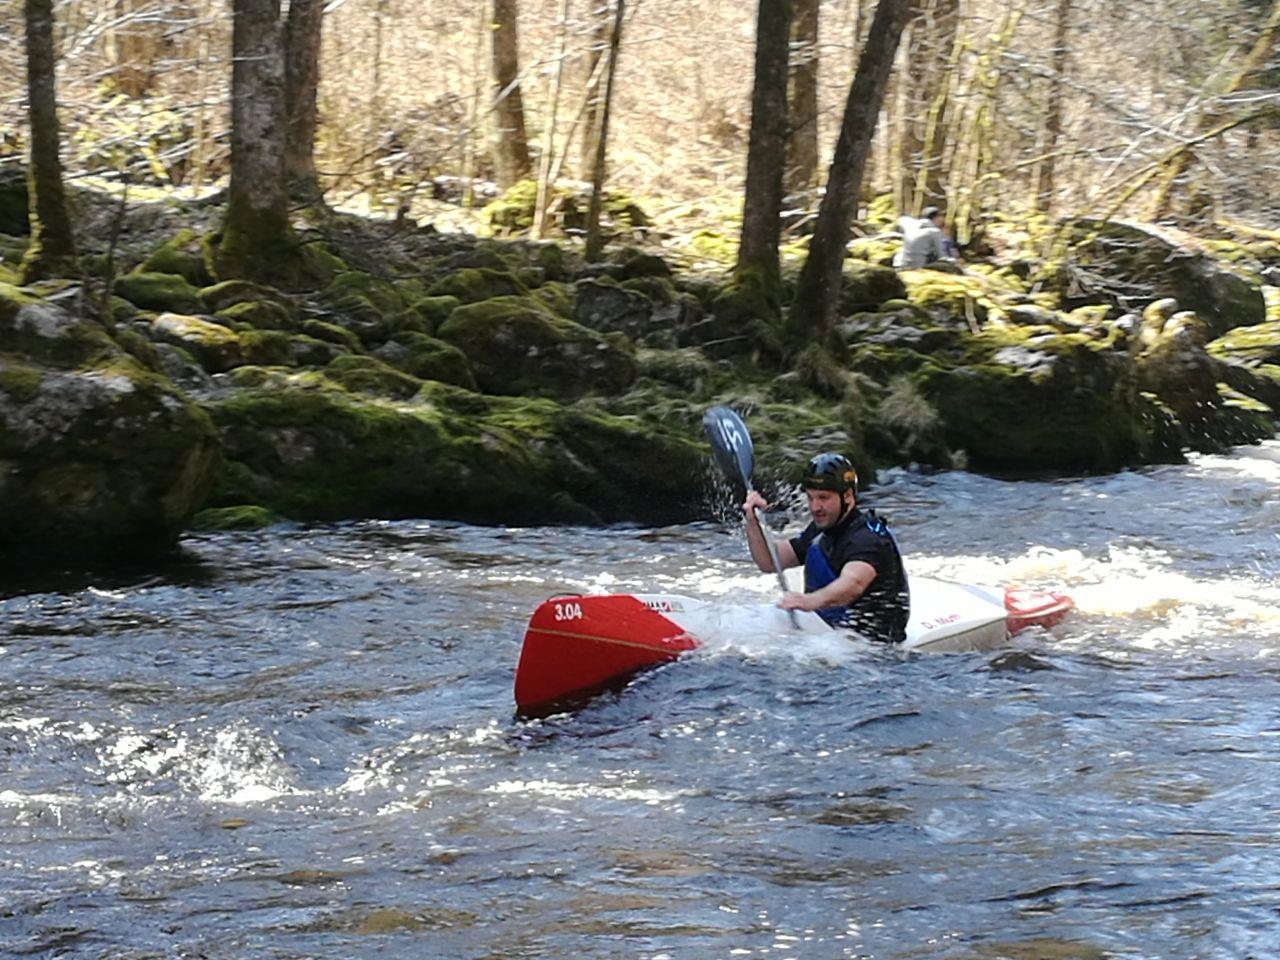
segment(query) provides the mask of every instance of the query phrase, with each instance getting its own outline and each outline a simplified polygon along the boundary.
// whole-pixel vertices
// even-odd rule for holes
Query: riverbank
[[[0,455],[6,514],[0,525],[0,550],[8,559],[163,550],[185,529],[348,518],[434,517],[485,523],[670,523],[705,516],[714,479],[700,432],[707,405],[731,401],[748,415],[769,484],[788,482],[795,464],[820,447],[842,447],[868,474],[883,465],[959,466],[1002,475],[1105,472],[1273,436],[1280,412],[1280,322],[1269,281],[1280,267],[1280,237],[1234,227],[1211,239],[1139,224],[1075,222],[1047,247],[1049,225],[994,221],[962,274],[891,270],[892,242],[872,235],[851,245],[836,341],[804,347],[786,341],[770,312],[713,270],[688,270],[673,244],[639,236],[599,264],[584,263],[573,241],[535,243],[439,232],[428,223],[371,220],[329,211],[300,215],[296,226],[320,277],[309,289],[281,290],[215,275],[208,253],[222,210],[209,201],[123,204],[108,195],[77,191],[83,276],[16,288],[12,271],[26,244],[12,212],[0,224]],[[797,270],[803,243],[788,250],[788,272]]]

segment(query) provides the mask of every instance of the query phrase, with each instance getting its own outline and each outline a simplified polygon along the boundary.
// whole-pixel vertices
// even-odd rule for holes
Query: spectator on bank
[[[894,255],[893,266],[897,269],[918,269],[934,264],[946,263],[954,265],[957,258],[956,246],[945,232],[945,214],[940,208],[931,206],[924,209],[920,218],[904,217],[900,220],[903,236],[902,248]]]

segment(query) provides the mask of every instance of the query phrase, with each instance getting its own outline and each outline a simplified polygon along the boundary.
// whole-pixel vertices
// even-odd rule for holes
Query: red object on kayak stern
[[[1063,619],[1075,606],[1074,602],[1068,595],[1038,591],[1022,588],[1005,588],[1005,602],[1008,632],[1012,635],[1033,626],[1048,628]]]

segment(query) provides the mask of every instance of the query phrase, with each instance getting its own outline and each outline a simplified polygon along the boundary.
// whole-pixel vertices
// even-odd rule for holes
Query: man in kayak
[[[787,592],[778,603],[781,608],[816,612],[834,628],[852,629],[865,638],[885,642],[904,641],[909,610],[908,584],[898,548],[884,521],[856,507],[857,474],[849,460],[838,453],[822,453],[810,460],[801,484],[807,496],[812,523],[796,538],[776,541],[778,559],[783,569],[805,564],[805,593]],[[750,491],[743,505],[751,554],[761,572],[773,572],[773,560],[755,510],[767,508],[767,503],[757,491]]]

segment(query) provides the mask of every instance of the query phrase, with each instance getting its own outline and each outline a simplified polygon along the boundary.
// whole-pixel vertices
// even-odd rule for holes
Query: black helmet
[[[800,486],[805,489],[819,489],[842,493],[847,490],[857,491],[857,473],[849,459],[840,454],[832,452],[824,452],[810,460]]]

